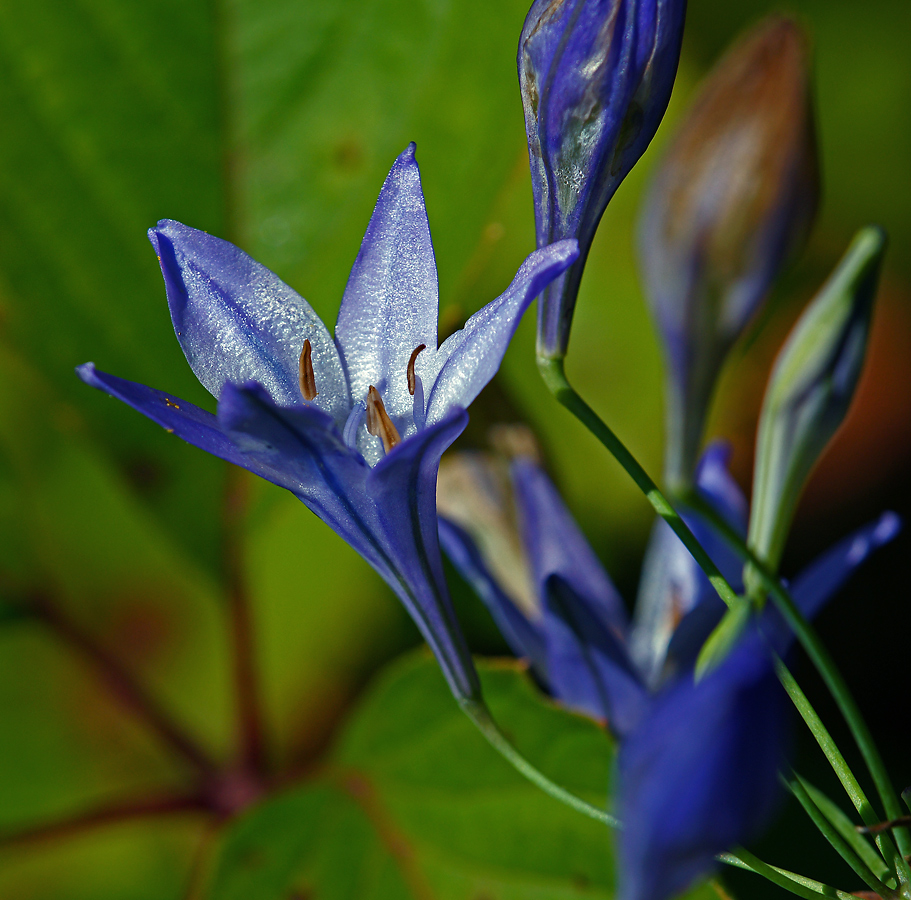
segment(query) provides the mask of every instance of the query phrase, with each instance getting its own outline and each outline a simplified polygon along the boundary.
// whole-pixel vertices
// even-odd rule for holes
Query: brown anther
[[[427,346],[421,343],[411,354],[407,367],[407,381],[409,394],[413,396],[416,388],[415,363],[418,356]]]
[[[399,433],[386,412],[383,402],[377,389],[372,384],[369,388],[366,405],[366,423],[368,431],[371,435],[380,437],[386,454],[401,441]]]
[[[299,384],[301,393],[305,400],[310,401],[314,400],[318,393],[316,387],[315,376],[312,363],[312,351],[309,339],[305,339],[299,358]]]

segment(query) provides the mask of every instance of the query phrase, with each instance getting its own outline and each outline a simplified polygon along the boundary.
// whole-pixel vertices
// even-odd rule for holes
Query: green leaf
[[[228,830],[206,897],[210,900],[268,900],[289,897],[463,900],[467,897],[511,900],[613,897],[615,872],[610,831],[543,794],[499,758],[453,703],[435,663],[423,652],[398,661],[375,685],[350,722],[324,772],[314,780],[258,807]],[[559,710],[541,695],[517,664],[479,663],[485,693],[495,716],[523,754],[554,780],[594,803],[604,804],[613,747],[603,731],[590,721]]]

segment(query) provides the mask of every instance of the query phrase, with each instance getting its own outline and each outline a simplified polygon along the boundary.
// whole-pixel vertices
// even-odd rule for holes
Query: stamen
[[[426,349],[426,344],[421,344],[411,354],[407,367],[407,379],[409,394],[414,396],[416,383],[415,366],[416,359],[421,352]]]
[[[318,393],[316,387],[315,376],[312,361],[312,351],[309,339],[305,339],[299,358],[299,384],[301,393],[306,401],[310,401],[314,400]]]
[[[368,432],[372,435],[380,437],[386,454],[401,441],[399,433],[386,412],[383,402],[377,390],[372,384],[369,388],[366,406],[366,421]]]

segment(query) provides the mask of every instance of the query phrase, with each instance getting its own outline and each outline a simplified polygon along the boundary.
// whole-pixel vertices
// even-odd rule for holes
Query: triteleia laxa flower
[[[668,370],[666,480],[674,487],[691,481],[709,405],[719,371],[729,351],[760,306],[786,257],[803,243],[815,212],[819,188],[805,36],[791,19],[773,15],[741,39],[712,70],[657,169],[644,202],[639,232],[639,252],[647,296],[664,344]]]
[[[666,109],[676,73],[685,17],[686,0],[535,0],[526,18],[519,43],[518,65],[530,160],[538,247],[559,239],[577,238],[581,256],[565,274],[551,283],[539,302],[538,355],[561,358],[566,351],[582,271],[596,228],[610,199],[652,139]]]
[[[495,373],[522,313],[540,290],[577,257],[575,242],[566,241],[536,251],[525,261],[507,291],[466,321],[465,327],[437,347],[437,274],[413,144],[395,162],[383,186],[346,287],[333,338],[306,301],[271,272],[232,244],[173,221],[162,221],[148,233],[161,263],[172,320],[182,349],[199,381],[219,400],[215,415],[164,392],[99,372],[90,362],[77,369],[82,380],[120,399],[190,443],[292,491],[369,562],[399,596],[433,650],[457,699],[477,698],[478,680],[445,587],[437,535],[435,489],[440,456],[467,424],[466,408]]]
[[[498,474],[500,463],[478,453],[447,459],[440,481],[441,538],[448,556],[479,592],[513,649],[528,660],[539,679],[562,704],[607,722],[618,738],[616,815],[625,825],[618,837],[621,900],[666,900],[712,870],[715,855],[753,838],[767,822],[777,794],[777,772],[786,751],[788,702],[774,674],[767,647],[784,654],[794,637],[776,609],[769,606],[720,665],[697,683],[692,674],[700,648],[727,609],[693,559],[663,520],[656,524],[631,625],[617,593],[549,479],[532,459],[513,459],[505,482]],[[792,582],[792,592],[805,617],[813,617],[863,560],[898,533],[898,518],[890,512],[830,549]],[[743,535],[748,505],[727,470],[728,448],[715,443],[708,448],[697,469],[697,486],[704,500]],[[684,509],[683,516],[735,590],[741,590],[742,563],[699,517]],[[506,545],[511,521],[519,531],[521,551],[511,553],[527,570],[525,579],[500,580],[487,549]],[[499,501],[508,505],[500,516],[488,507]]]

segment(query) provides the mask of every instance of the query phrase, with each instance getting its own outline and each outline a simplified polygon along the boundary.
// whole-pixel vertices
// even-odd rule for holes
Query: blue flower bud
[[[640,260],[647,296],[664,344],[668,371],[666,480],[678,490],[691,482],[715,383],[728,352],[759,307],[785,259],[806,237],[818,200],[817,160],[808,84],[806,40],[798,26],[789,19],[773,15],[737,43],[711,72],[655,174],[644,204],[639,235]]]
[[[748,536],[749,545],[773,570],[777,567],[796,504],[808,474],[847,414],[863,365],[871,321],[872,307],[886,243],[885,233],[875,226],[860,231],[837,267],[800,319],[777,357],[765,395],[758,430],[752,507]]]
[[[651,140],[666,109],[677,68],[685,14],[685,0],[536,0],[525,21],[518,50],[518,67],[529,148],[538,246],[542,247],[567,236],[579,239],[580,258],[563,276],[547,288],[539,300],[538,354],[545,357],[564,357],[583,267],[594,233],[609,200]]]

